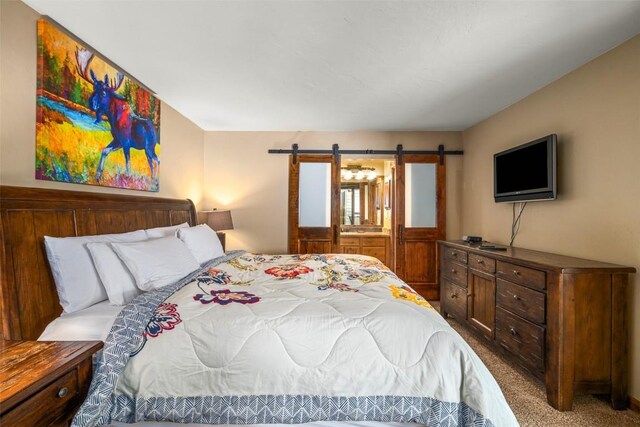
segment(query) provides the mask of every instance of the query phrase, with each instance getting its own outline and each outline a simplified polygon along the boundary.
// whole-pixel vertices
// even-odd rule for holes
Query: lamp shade
[[[230,230],[234,228],[231,214],[230,210],[214,210],[210,211],[204,211],[203,213],[207,214],[207,223],[213,230],[217,231],[226,230]]]

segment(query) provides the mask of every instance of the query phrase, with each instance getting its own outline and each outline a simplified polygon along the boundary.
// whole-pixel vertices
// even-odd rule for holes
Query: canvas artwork
[[[38,49],[37,114],[36,145],[36,179],[105,186],[150,191],[159,191],[160,115],[160,101],[151,93],[119,70],[112,66],[51,22],[41,18],[38,22]]]

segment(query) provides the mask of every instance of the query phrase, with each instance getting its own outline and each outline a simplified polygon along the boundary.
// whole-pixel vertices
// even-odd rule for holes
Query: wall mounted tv
[[[510,202],[544,200],[552,200],[556,198],[557,191],[556,182],[557,137],[555,133],[502,152],[494,154],[494,198],[496,202]]]

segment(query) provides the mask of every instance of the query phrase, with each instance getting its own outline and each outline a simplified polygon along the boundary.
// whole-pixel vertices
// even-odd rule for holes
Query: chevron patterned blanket
[[[349,421],[415,422],[431,426],[510,426],[518,424],[494,379],[473,351],[430,305],[375,258],[358,255],[257,255],[237,251],[212,262],[175,284],[139,296],[122,309],[95,363],[93,380],[87,398],[73,421],[74,426],[106,425],[112,422],[154,421],[209,424],[298,423],[322,420]]]

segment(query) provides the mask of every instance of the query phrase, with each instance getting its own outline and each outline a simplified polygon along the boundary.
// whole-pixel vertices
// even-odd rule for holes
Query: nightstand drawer
[[[0,418],[0,424],[8,426],[27,426],[50,425],[51,421],[64,423],[68,418],[70,413],[78,403],[78,380],[77,371],[74,369],[49,385],[11,410],[5,415]]]

